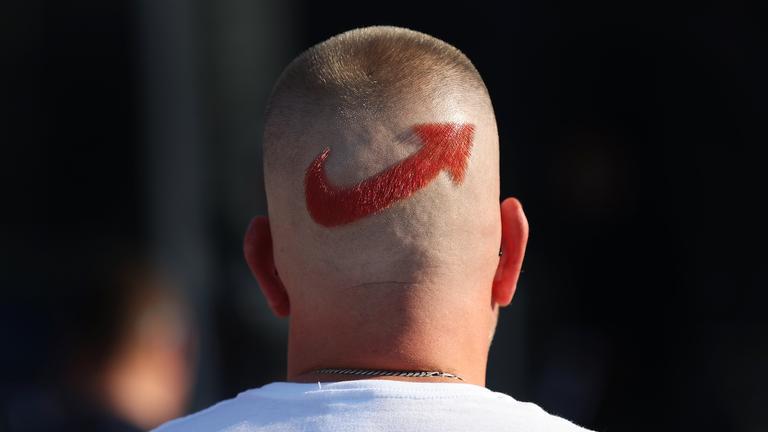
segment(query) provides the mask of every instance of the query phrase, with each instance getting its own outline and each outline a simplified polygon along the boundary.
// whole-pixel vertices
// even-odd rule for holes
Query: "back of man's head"
[[[475,387],[484,384],[489,346],[500,308],[511,302],[527,241],[527,224],[519,202],[512,197],[499,204],[498,137],[489,95],[477,71],[461,52],[438,39],[413,31],[390,27],[373,27],[349,31],[312,47],[291,63],[277,82],[267,113],[264,141],[264,168],[269,217],[256,217],[250,225],[244,243],[245,257],[275,314],[290,315],[286,383],[275,383],[242,394],[168,430],[198,424],[214,429],[336,430],[340,428],[395,430],[524,430],[535,424],[547,430],[566,430],[564,420],[549,416],[537,407]]]
[[[498,139],[492,107],[483,82],[470,61],[458,49],[425,34],[393,27],[372,27],[346,32],[310,48],[289,65],[275,87],[267,113],[264,146],[265,178],[276,265],[293,303],[301,298],[357,289],[375,290],[383,284],[402,284],[411,287],[452,280],[458,283],[469,277],[476,283],[490,283],[497,263],[500,234],[499,214]],[[410,172],[397,171],[405,163]]]

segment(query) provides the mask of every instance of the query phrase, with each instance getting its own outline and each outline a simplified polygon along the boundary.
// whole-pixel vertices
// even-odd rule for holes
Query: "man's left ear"
[[[499,262],[493,284],[492,298],[495,303],[503,307],[509,305],[514,295],[521,270],[528,238],[528,223],[520,202],[514,198],[506,198],[500,206],[502,231],[501,248]]]
[[[272,241],[268,217],[259,216],[253,219],[249,225],[245,236],[243,248],[246,261],[262,292],[274,314],[279,317],[289,316],[290,311],[290,304],[287,292],[278,274],[274,260]]]

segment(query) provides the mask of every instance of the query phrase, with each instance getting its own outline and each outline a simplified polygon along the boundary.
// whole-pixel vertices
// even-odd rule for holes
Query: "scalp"
[[[275,87],[267,113],[264,141],[265,182],[277,266],[288,290],[297,293],[320,289],[329,290],[391,282],[418,284],[436,275],[467,270],[498,250],[498,138],[492,109],[486,88],[471,62],[455,48],[435,38],[414,31],[389,27],[373,27],[344,33],[310,48],[288,66]],[[466,125],[472,129],[471,144],[460,183],[445,169],[410,194],[398,194],[399,200],[372,213],[331,227],[310,214],[307,184],[308,172],[326,150],[321,172],[334,187],[352,189],[415,156],[426,144],[418,132],[419,124]]]

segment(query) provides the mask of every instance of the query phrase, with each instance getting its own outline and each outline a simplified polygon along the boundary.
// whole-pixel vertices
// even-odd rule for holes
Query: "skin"
[[[265,137],[265,178],[269,215],[253,219],[244,239],[244,256],[274,314],[290,319],[287,380],[297,382],[356,380],[362,377],[343,375],[318,375],[312,372],[320,368],[344,368],[445,371],[463,377],[465,382],[484,386],[488,352],[501,307],[509,305],[515,292],[528,237],[528,225],[520,201],[510,197],[499,204],[498,133],[488,93],[443,81],[439,98],[432,91],[420,93],[418,86],[398,101],[397,109],[377,107],[368,110],[363,104],[338,105],[338,109],[329,110],[326,104],[308,112],[305,104],[295,109],[302,114],[267,122]],[[415,153],[421,144],[410,132],[415,124],[446,122],[475,125],[475,136],[464,182],[456,185],[445,171],[415,194],[377,213],[338,227],[321,226],[309,216],[304,198],[304,171],[324,149],[331,146],[333,153],[325,167],[328,178],[341,187],[358,184]],[[445,378],[374,377],[405,381],[462,382]]]

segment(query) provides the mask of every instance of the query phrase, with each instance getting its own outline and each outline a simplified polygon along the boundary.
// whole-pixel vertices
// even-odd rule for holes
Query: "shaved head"
[[[274,89],[267,112],[264,140],[264,170],[275,265],[294,307],[312,308],[360,296],[375,300],[377,291],[392,295],[398,292],[412,292],[439,283],[442,290],[472,290],[472,285],[487,287],[492,283],[498,259],[500,237],[498,137],[492,106],[482,79],[468,58],[453,46],[425,34],[395,27],[372,27],[348,31],[316,45],[299,56],[285,70]]]

